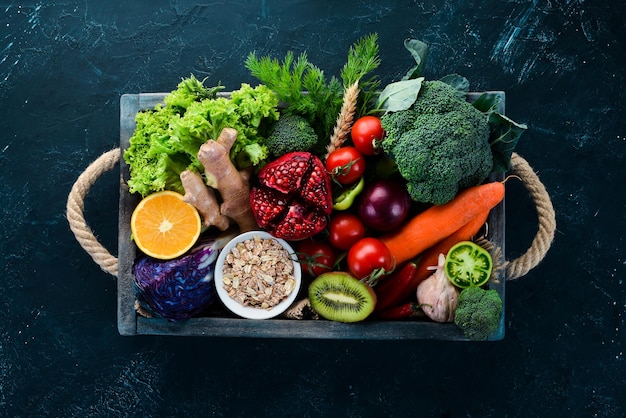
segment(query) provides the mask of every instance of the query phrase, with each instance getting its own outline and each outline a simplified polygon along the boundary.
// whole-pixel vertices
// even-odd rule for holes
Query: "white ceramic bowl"
[[[217,259],[214,276],[215,285],[219,297],[223,304],[233,313],[241,317],[249,319],[267,319],[275,317],[281,314],[291,306],[297,297],[301,284],[301,267],[296,254],[291,246],[286,241],[279,239],[264,231],[250,231],[237,236],[227,243],[221,251]],[[296,283],[294,288],[290,294],[278,304],[270,309],[265,309],[243,305],[229,296],[223,286],[223,268],[226,257],[234,246],[239,243],[255,237],[256,236],[262,239],[272,239],[280,243],[287,251],[290,254],[294,264],[294,268],[293,272]]]

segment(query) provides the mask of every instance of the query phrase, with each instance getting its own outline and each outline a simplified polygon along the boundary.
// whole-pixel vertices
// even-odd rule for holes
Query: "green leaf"
[[[521,136],[527,129],[526,125],[515,122],[509,118],[495,111],[489,114],[490,136],[489,143],[490,143],[493,156],[493,171],[498,172],[503,172],[510,169],[510,161],[512,153],[516,146]]]
[[[439,80],[451,86],[456,89],[459,93],[459,97],[464,98],[469,91],[469,80],[466,78],[457,74],[448,74]]]
[[[527,126],[516,122],[508,117],[503,115],[497,111],[503,96],[497,93],[482,93],[472,104],[475,108],[487,115],[489,124],[490,131],[489,144],[490,142],[493,158],[493,171],[498,172],[504,172],[510,169],[510,162],[511,156],[522,134],[527,130]]]
[[[416,100],[422,84],[424,77],[415,79],[398,81],[387,85],[378,98],[375,108],[382,111],[391,112],[395,112],[405,110],[410,108]]]
[[[482,93],[472,104],[474,107],[484,113],[490,113],[496,111],[499,104],[501,102],[502,96],[498,94],[490,93]]]
[[[409,38],[404,41],[404,45],[406,49],[410,52],[414,59],[416,63],[416,65],[410,69],[402,79],[403,80],[408,80],[415,79],[421,76],[424,66],[425,66],[429,50],[428,45],[422,41],[415,39]]]

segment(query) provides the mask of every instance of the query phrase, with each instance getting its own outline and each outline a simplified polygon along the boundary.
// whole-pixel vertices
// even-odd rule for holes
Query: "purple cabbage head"
[[[152,312],[164,318],[175,321],[186,319],[197,315],[211,305],[217,297],[213,278],[218,252],[223,246],[225,240],[216,240],[212,239],[200,243],[183,256],[172,260],[160,260],[145,256],[137,259],[133,266],[133,274],[136,292],[140,301],[146,303]]]

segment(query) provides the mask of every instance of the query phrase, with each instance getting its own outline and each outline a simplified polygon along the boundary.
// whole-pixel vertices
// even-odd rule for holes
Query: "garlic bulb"
[[[425,314],[434,321],[439,322],[454,322],[454,314],[457,307],[459,291],[448,279],[445,274],[443,267],[445,260],[445,255],[440,253],[438,261],[438,266],[429,268],[435,271],[430,277],[420,283],[417,289],[417,300]]]

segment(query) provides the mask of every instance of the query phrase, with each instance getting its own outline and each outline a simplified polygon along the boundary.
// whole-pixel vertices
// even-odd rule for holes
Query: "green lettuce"
[[[270,124],[279,118],[278,99],[267,86],[261,85],[254,88],[247,84],[242,84],[240,89],[231,93],[231,98],[217,97],[217,92],[222,86],[206,89],[201,82],[192,76],[180,82],[177,89],[166,96],[163,103],[152,109],[140,112],[136,116],[136,128],[129,141],[129,146],[124,152],[124,160],[129,165],[130,177],[128,184],[130,193],[138,193],[143,196],[162,190],[171,190],[185,193],[179,177],[181,172],[187,169],[201,173],[205,170],[196,157],[200,147],[205,141],[217,139],[222,129],[228,126],[238,131],[237,139],[230,152],[230,157],[237,169],[260,168],[266,163],[270,154],[264,143],[264,137]]]

